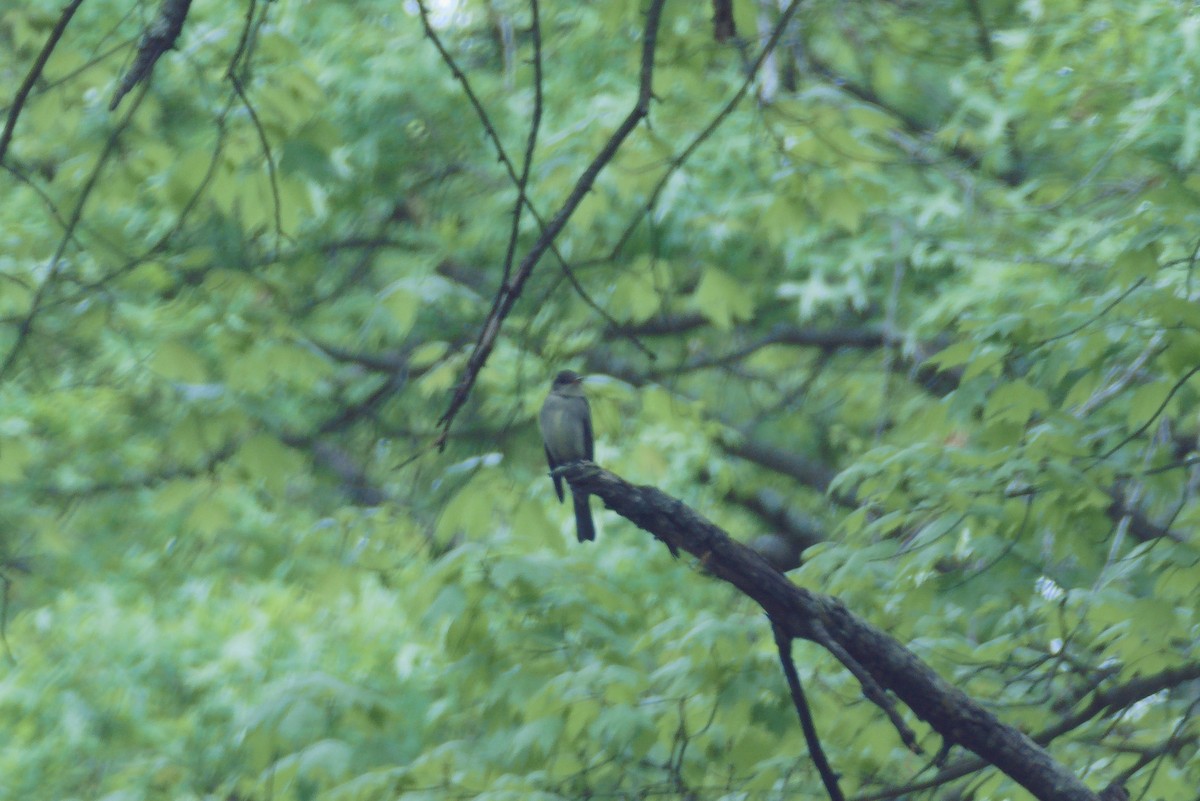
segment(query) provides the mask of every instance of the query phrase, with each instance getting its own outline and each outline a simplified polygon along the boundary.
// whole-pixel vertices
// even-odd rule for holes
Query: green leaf
[[[727,330],[732,327],[733,322],[750,319],[753,314],[753,302],[749,293],[726,273],[716,268],[710,267],[705,270],[694,297],[696,307],[720,329]]]
[[[925,364],[936,367],[943,371],[955,368],[967,363],[975,352],[977,344],[969,340],[964,340],[949,345],[926,359]]]
[[[651,274],[647,272],[641,272],[621,275],[616,281],[611,298],[611,306],[616,319],[629,322],[644,322],[658,312],[661,302],[658,291]]]
[[[973,356],[967,364],[961,380],[965,383],[981,375],[999,375],[1004,361],[1008,353],[1008,349],[989,345],[985,345],[977,348]]]
[[[860,230],[864,209],[856,196],[847,187],[835,190],[828,191],[820,197],[819,210],[824,219],[831,221],[849,234],[855,234]]]
[[[393,284],[381,293],[381,303],[392,321],[392,335],[398,338],[405,336],[412,328],[417,318],[422,302],[420,296],[397,284]]]
[[[1034,415],[1046,411],[1049,407],[1049,399],[1044,392],[1022,380],[1018,380],[1001,384],[991,395],[985,404],[984,419],[1000,422],[1009,422],[1024,424]]]
[[[1153,418],[1165,401],[1172,388],[1167,382],[1158,382],[1141,386],[1134,390],[1130,398],[1127,419],[1128,424],[1133,428],[1144,424]]]
[[[1138,280],[1150,277],[1158,270],[1157,246],[1149,245],[1137,249],[1124,251],[1116,259],[1114,265],[1116,279],[1122,284],[1130,284]]]
[[[409,364],[412,369],[421,369],[429,366],[440,360],[449,351],[449,344],[443,341],[424,342],[412,351],[409,358]]]
[[[246,441],[239,450],[238,460],[250,477],[262,482],[270,493],[278,497],[283,495],[287,479],[298,464],[294,452],[274,437],[266,434],[259,434]]]
[[[23,439],[11,438],[0,439],[0,482],[15,482],[23,478],[26,467],[34,461],[35,454],[29,442]]]
[[[164,378],[190,384],[200,384],[205,382],[208,376],[204,361],[196,351],[182,341],[167,341],[158,346],[153,359],[153,369]]]

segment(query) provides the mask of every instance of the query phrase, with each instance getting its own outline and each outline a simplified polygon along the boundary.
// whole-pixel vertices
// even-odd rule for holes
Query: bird
[[[557,467],[577,461],[593,459],[594,444],[590,408],[582,387],[582,376],[572,370],[562,370],[554,378],[548,395],[540,410],[538,420],[551,477],[560,503],[564,500],[562,477],[554,473]],[[580,543],[596,539],[587,493],[572,486],[571,491],[575,514],[577,539]]]

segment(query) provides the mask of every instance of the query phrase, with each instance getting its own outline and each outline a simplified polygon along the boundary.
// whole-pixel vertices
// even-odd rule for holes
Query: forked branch
[[[710,574],[726,581],[759,604],[782,636],[809,640],[829,649],[863,683],[866,696],[885,710],[894,721],[898,719],[885,692],[893,695],[949,742],[970,749],[1043,801],[1096,801],[1098,796],[1024,733],[1007,724],[943,678],[899,642],[856,616],[837,599],[796,586],[749,548],[733,541],[724,531],[676,499],[650,486],[635,486],[587,461],[570,465],[563,473],[571,484],[601,498],[605,505],[662,541],[696,556]]]

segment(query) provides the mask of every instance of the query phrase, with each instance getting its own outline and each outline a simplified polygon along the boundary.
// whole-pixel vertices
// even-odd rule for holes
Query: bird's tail
[[[595,531],[590,509],[588,495],[584,493],[573,493],[573,502],[576,520],[577,536],[579,542],[591,541],[595,539]]]

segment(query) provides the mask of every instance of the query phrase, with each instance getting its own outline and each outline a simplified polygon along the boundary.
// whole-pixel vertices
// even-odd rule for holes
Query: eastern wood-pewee
[[[550,392],[541,409],[538,419],[548,463],[552,472],[559,466],[575,461],[593,459],[593,437],[590,409],[581,385],[582,377],[573,371],[565,370],[558,373],[553,381]],[[596,539],[587,493],[571,487],[575,515],[578,541],[582,542]],[[551,475],[560,503],[564,498],[561,476]]]

